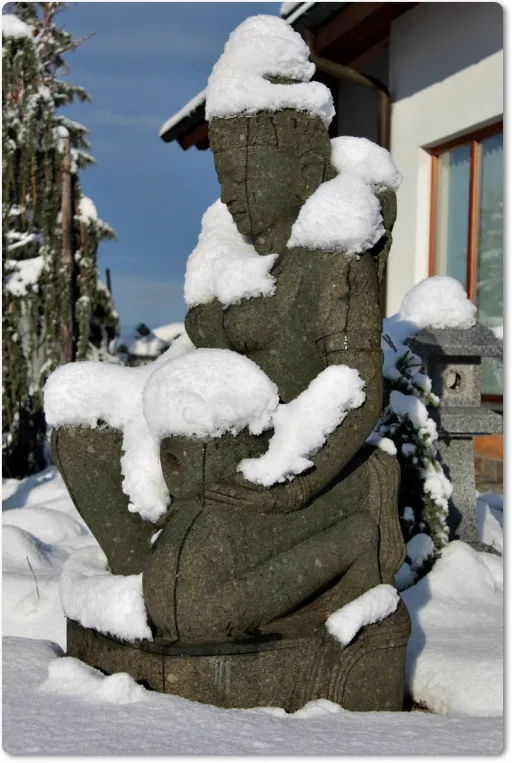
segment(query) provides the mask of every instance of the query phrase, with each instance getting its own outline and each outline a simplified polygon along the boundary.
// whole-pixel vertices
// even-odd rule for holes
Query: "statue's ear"
[[[387,231],[391,231],[395,223],[397,215],[397,201],[395,192],[389,189],[385,189],[376,194],[379,201],[384,225]]]

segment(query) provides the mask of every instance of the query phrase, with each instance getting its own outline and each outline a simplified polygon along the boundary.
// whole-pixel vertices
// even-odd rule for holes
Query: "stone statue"
[[[236,469],[241,459],[260,455],[266,450],[271,433],[229,435],[208,441],[172,436],[162,440],[160,455],[163,474],[173,501],[159,525],[164,529],[151,548],[149,540],[156,528],[127,511],[119,473],[120,438],[113,430],[59,429],[53,435],[54,455],[77,507],[105,552],[113,573],[142,573],[144,599],[154,638],[152,644],[123,645],[70,623],[69,652],[108,671],[125,670],[154,688],[225,706],[277,705],[293,711],[312,698],[325,697],[353,710],[402,709],[405,649],[410,625],[403,603],[389,618],[363,629],[355,641],[344,648],[326,632],[325,621],[334,612],[381,583],[392,583],[405,554],[397,512],[399,469],[396,459],[365,443],[381,415],[382,376],[380,288],[396,213],[395,193],[387,189],[379,194],[385,233],[373,248],[354,258],[336,252],[286,247],[303,202],[323,183],[335,177],[327,128],[318,117],[289,108],[277,112],[211,120],[209,131],[222,197],[240,233],[250,239],[259,254],[278,253],[272,272],[276,282],[275,294],[223,307],[217,299],[191,308],[186,316],[186,330],[196,348],[224,348],[251,358],[277,386],[282,404],[295,399],[327,366],[341,364],[357,369],[365,384],[366,399],[331,435],[312,459],[314,467],[286,483],[265,487],[248,482]]]

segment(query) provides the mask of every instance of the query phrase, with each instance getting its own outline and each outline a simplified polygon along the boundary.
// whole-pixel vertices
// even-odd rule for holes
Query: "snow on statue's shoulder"
[[[415,324],[419,329],[427,327],[435,329],[468,329],[475,325],[477,308],[468,298],[463,286],[455,279],[448,276],[437,275],[424,279],[409,291],[403,299],[400,308],[400,319]]]
[[[271,416],[279,401],[277,388],[257,364],[242,355],[228,350],[203,348],[196,350],[161,366],[150,377],[144,389],[143,398],[144,414],[154,438],[160,440],[173,435],[194,438],[214,438],[228,432],[236,434],[248,427],[251,433],[259,434],[271,425]]]
[[[209,78],[206,99],[206,117],[208,121],[215,117],[230,117],[240,115],[252,115],[262,111],[273,112],[288,108],[308,112],[321,118],[327,126],[335,115],[331,93],[325,85],[310,81],[315,71],[315,66],[309,60],[309,48],[300,35],[285,21],[275,16],[260,15],[248,18],[233,31],[226,44],[223,53],[215,65]],[[279,77],[293,80],[294,84],[272,84],[267,77]]]
[[[287,246],[341,252],[348,256],[357,255],[373,247],[385,233],[379,201],[377,194],[384,189],[398,190],[402,178],[395,166],[388,151],[366,139],[344,136],[331,140],[331,163],[339,174],[333,179],[321,184],[303,205],[293,226]]]
[[[32,39],[32,27],[13,14],[2,15],[2,35],[6,37],[17,38],[17,39],[24,38]]]
[[[340,174],[348,173],[356,175],[369,184],[379,188],[388,188],[394,191],[398,190],[403,178],[393,163],[389,151],[375,143],[365,138],[349,136],[342,136],[331,139],[331,162]]]
[[[270,273],[278,254],[260,256],[255,249],[239,232],[226,206],[218,199],[204,214],[202,220],[202,227],[197,246],[191,254],[187,262],[184,289],[185,302],[189,308],[218,299],[224,307],[241,302],[244,299],[261,296],[272,296],[275,291],[275,280]]]

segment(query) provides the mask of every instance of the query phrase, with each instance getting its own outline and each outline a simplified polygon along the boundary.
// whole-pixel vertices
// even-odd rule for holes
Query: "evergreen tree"
[[[95,162],[90,154],[86,128],[56,111],[76,100],[90,100],[83,89],[60,78],[68,69],[64,56],[82,43],[56,23],[56,16],[68,5],[64,3],[9,3],[4,9],[9,13],[3,16],[3,201],[2,205],[3,239],[2,279],[3,299],[3,465],[6,475],[21,477],[44,468],[46,460],[45,424],[42,409],[42,390],[47,376],[65,359],[100,358],[110,339],[117,333],[117,317],[107,290],[98,287],[97,251],[100,240],[115,238],[113,230],[95,216],[91,219],[83,214],[84,199],[79,180],[79,171]],[[66,159],[70,166],[70,212],[69,241],[72,254],[67,265],[63,259],[62,191]],[[71,338],[71,357],[63,358],[63,338],[66,331]]]

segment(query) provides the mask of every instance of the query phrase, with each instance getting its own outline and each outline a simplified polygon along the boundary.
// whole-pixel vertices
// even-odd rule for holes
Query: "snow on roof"
[[[200,106],[206,101],[206,88],[195,96],[179,111],[168,119],[161,128],[159,135],[161,137],[170,130],[178,123],[190,115]]]
[[[13,272],[7,276],[6,290],[14,296],[24,296],[29,288],[38,283],[44,264],[42,255],[25,260],[6,260],[6,267],[13,270]]]
[[[238,303],[243,299],[259,296],[271,296],[275,291],[275,279],[269,274],[278,254],[259,255],[238,231],[228,208],[218,199],[203,215],[201,232],[196,247],[188,258],[185,277],[184,296],[188,308],[210,302],[216,298],[225,306]]]
[[[153,334],[163,341],[169,343],[176,339],[179,336],[185,333],[185,327],[183,323],[177,322],[168,324],[153,329]]]
[[[280,14],[281,16],[285,16],[289,14],[293,9],[302,4],[301,2],[283,2],[280,6]]]
[[[444,329],[448,328],[461,329],[468,329],[475,325],[477,308],[468,298],[463,286],[455,279],[448,276],[437,275],[424,279],[409,291],[403,299],[399,312],[401,319],[413,323],[420,328]]]
[[[7,37],[18,38],[27,38],[32,39],[32,26],[27,24],[15,15],[11,14],[2,15],[2,35]]]
[[[299,34],[284,20],[276,16],[258,15],[246,19],[231,34],[219,59],[213,69],[208,81],[206,104],[206,118],[209,122],[213,117],[229,117],[239,115],[253,115],[262,111],[277,111],[288,108],[304,111],[321,118],[325,125],[329,125],[335,113],[332,95],[329,89],[320,82],[310,82],[316,67],[309,60],[309,47]],[[280,77],[293,80],[294,84],[273,84],[266,77]]]

